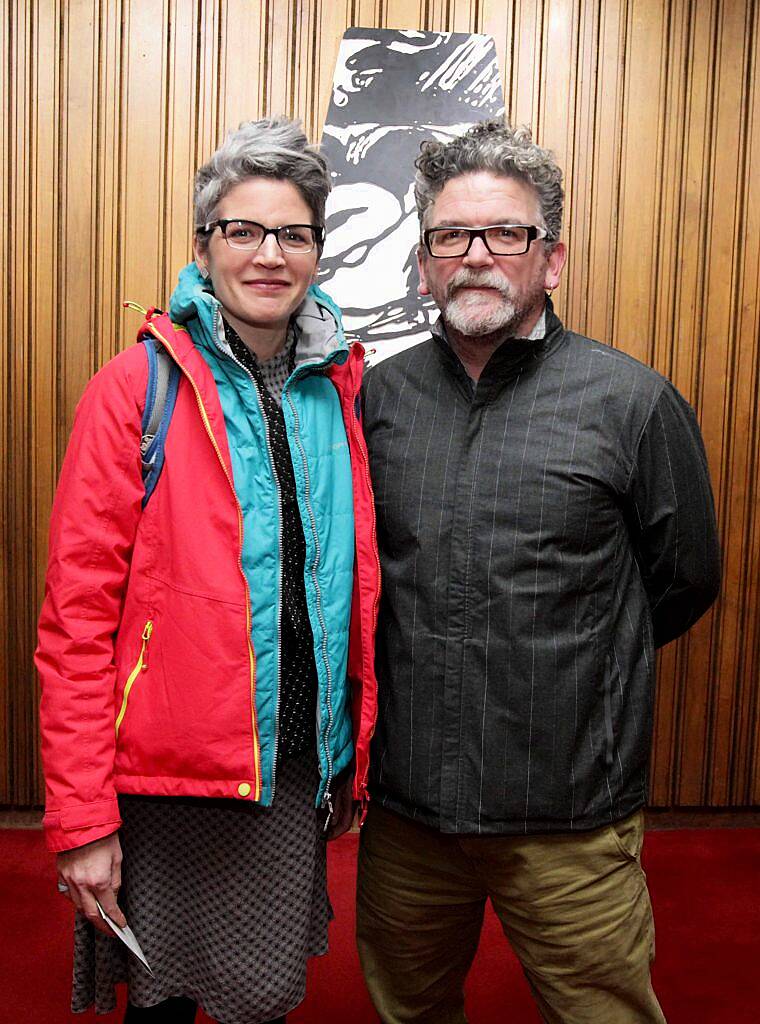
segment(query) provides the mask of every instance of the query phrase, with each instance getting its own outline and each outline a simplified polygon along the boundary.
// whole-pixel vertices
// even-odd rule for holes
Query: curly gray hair
[[[532,141],[530,129],[525,127],[512,128],[503,121],[492,120],[477,124],[462,135],[447,142],[427,141],[422,144],[420,155],[416,160],[415,197],[421,227],[427,227],[426,218],[436,198],[448,181],[466,173],[486,171],[524,181],[535,190],[547,235],[544,244],[551,248],[559,241],[563,207],[562,173],[550,151],[542,148]]]
[[[214,218],[215,210],[226,194],[239,183],[255,176],[288,181],[295,186],[313,214],[315,224],[324,226],[326,199],[331,187],[327,162],[316,146],[311,146],[298,121],[282,117],[244,122],[237,129],[230,133],[220,147],[196,173],[194,187],[194,217],[197,244],[204,251],[209,240],[202,227]]]

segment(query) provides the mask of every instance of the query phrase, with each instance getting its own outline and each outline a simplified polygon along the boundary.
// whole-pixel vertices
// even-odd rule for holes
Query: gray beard
[[[519,324],[524,317],[524,311],[516,306],[511,300],[506,300],[503,304],[487,313],[469,309],[466,299],[462,301],[455,298],[447,307],[445,313],[445,321],[456,331],[466,336],[480,336],[498,333],[509,334],[511,329]]]
[[[495,334],[509,335],[526,317],[532,307],[535,296],[530,296],[528,301],[520,301],[515,289],[500,275],[463,269],[447,283],[447,303],[442,310],[445,323],[456,332],[467,337],[491,336]],[[501,294],[502,302],[490,311],[477,311],[478,300],[460,289],[467,284],[491,287]]]

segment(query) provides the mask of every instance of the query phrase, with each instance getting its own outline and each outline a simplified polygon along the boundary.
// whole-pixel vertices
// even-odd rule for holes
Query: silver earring
[[[208,279],[209,275],[209,273],[208,268],[204,267],[203,266],[200,270],[201,275],[204,280]]]

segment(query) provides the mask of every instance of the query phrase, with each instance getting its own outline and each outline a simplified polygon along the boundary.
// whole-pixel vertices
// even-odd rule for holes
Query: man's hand
[[[121,869],[122,855],[117,832],[80,847],[59,853],[56,859],[59,882],[69,886],[65,894],[86,917],[94,927],[108,935],[114,934],[101,917],[95,902],[99,901],[105,913],[120,927],[126,926],[126,920],[116,901],[121,882]]]
[[[336,789],[333,799],[333,811],[326,833],[326,839],[331,840],[336,839],[347,831],[351,827],[358,805],[352,800],[353,772],[348,772],[345,781]]]

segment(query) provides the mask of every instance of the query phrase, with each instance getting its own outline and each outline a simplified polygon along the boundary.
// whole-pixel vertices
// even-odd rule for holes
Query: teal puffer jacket
[[[349,353],[337,307],[322,291],[313,286],[295,315],[296,337],[296,367],[284,387],[282,402],[306,544],[305,578],[307,603],[313,635],[318,684],[316,735],[321,774],[319,801],[328,799],[332,779],[350,763],[353,755],[350,702],[346,673],[354,562],[354,532],[351,463],[337,391],[324,372],[330,364],[345,362]],[[256,656],[256,707],[261,747],[262,803],[269,804],[274,797],[280,684],[281,510],[266,421],[258,392],[248,372],[234,358],[221,329],[221,306],[193,263],[182,271],[169,307],[172,320],[185,326],[211,371],[218,389],[229,441],[235,488],[242,510],[244,523],[242,565],[251,593],[252,641]]]

